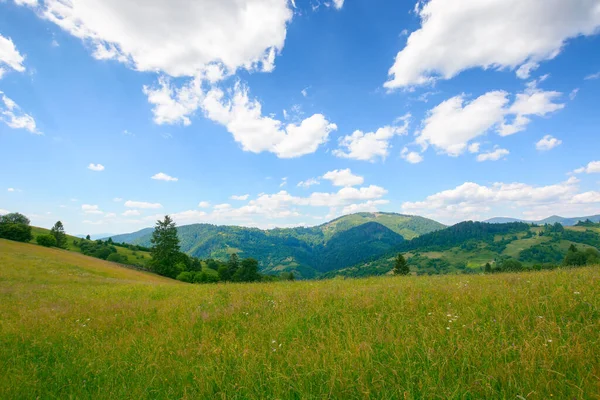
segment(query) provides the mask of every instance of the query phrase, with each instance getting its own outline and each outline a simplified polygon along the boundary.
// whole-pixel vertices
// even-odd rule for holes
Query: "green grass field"
[[[414,277],[382,277],[365,279],[241,284],[187,285],[71,252],[0,240],[0,399],[120,399],[212,398],[233,399],[357,399],[598,399],[600,395],[600,269],[596,267],[515,274]]]

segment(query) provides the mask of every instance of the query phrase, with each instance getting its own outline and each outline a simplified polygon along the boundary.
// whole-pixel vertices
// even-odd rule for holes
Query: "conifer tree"
[[[393,272],[396,275],[407,275],[411,272],[410,271],[409,267],[404,257],[401,253],[399,253],[395,261]]]
[[[53,227],[52,228],[50,234],[55,237],[56,242],[56,246],[60,248],[66,248],[67,244],[67,237],[65,233],[64,227],[61,221],[57,221]]]
[[[170,217],[166,215],[163,221],[158,220],[153,231],[151,241],[152,244],[151,251],[152,260],[150,264],[152,271],[158,274],[174,278],[181,272],[178,263],[179,262],[180,248],[176,225]]]

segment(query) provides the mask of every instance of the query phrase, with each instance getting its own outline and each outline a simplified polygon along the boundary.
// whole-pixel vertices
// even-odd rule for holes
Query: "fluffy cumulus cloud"
[[[540,151],[547,151],[552,149],[562,144],[562,140],[560,140],[556,138],[551,135],[546,135],[536,143],[536,149]]]
[[[37,129],[35,120],[31,115],[24,113],[16,103],[1,91],[0,92],[0,119],[11,128],[16,129],[24,129],[35,134],[41,134]]]
[[[429,196],[422,201],[402,203],[402,211],[406,213],[422,215],[445,222],[452,223],[470,219],[479,220],[497,216],[510,215],[519,216],[517,212],[521,212],[521,217],[531,219],[541,219],[557,213],[572,215],[584,213],[593,213],[600,204],[600,198],[596,192],[579,193],[578,182],[577,178],[571,177],[566,181],[546,186],[535,186],[523,183],[495,183],[486,186],[472,182],[467,182],[453,189],[443,191]]]
[[[130,210],[127,210],[120,215],[128,217],[133,216],[140,216],[141,214],[142,213],[138,210],[134,209]]]
[[[14,43],[11,38],[3,37],[5,36],[0,35],[0,79],[7,70],[14,70],[18,72],[22,72],[25,71],[24,60],[24,56],[20,54]]]
[[[105,168],[102,164],[98,164],[90,163],[87,168],[93,171],[99,172],[104,170]]]
[[[159,172],[151,177],[151,179],[156,180],[166,181],[171,182],[177,182],[178,180],[178,178],[173,177],[166,174],[162,172]]]
[[[422,155],[417,152],[413,151],[409,151],[408,147],[404,147],[400,154],[403,159],[412,164],[416,164],[421,162],[424,160],[423,159]]]
[[[574,171],[573,172],[577,174],[584,173],[584,172],[589,174],[592,173],[600,173],[600,161],[593,161],[589,163],[588,162],[587,166],[579,168]]]
[[[402,124],[397,126],[386,126],[378,129],[374,132],[364,132],[360,130],[356,130],[350,135],[339,138],[339,148],[334,150],[333,154],[338,157],[374,162],[378,159],[384,160],[389,154],[389,150],[391,146],[390,142],[393,137],[397,135],[403,135],[407,133],[410,120],[410,113],[399,119]]]
[[[408,37],[406,45],[397,55],[394,63],[389,72],[390,78],[384,86],[391,89],[431,83],[438,79],[450,79],[466,69],[478,67],[486,69],[516,69],[519,78],[527,79],[531,71],[535,70],[540,62],[556,57],[569,39],[581,35],[594,35],[600,25],[600,6],[597,0],[546,0],[462,0],[457,3],[444,0],[430,0],[417,2],[416,11],[421,19],[421,27]]]
[[[38,5],[32,4],[40,16],[58,25],[65,31],[91,45],[94,57],[98,59],[112,59],[126,64],[139,71],[160,72],[177,77],[203,75],[216,80],[224,73],[235,72],[238,68],[272,70],[275,55],[283,48],[288,24],[293,15],[287,0],[207,0],[192,2],[185,0],[151,0],[144,3],[144,7],[116,0],[94,1],[83,1],[41,0]]]
[[[150,209],[159,209],[163,206],[159,203],[152,203],[148,202],[136,201],[129,200],[124,203],[125,207],[129,208]]]
[[[470,101],[462,94],[446,100],[430,110],[423,121],[421,130],[416,133],[416,142],[426,149],[430,145],[440,152],[453,156],[461,155],[467,150],[472,153],[477,153],[479,149],[479,143],[473,140],[491,131],[495,131],[501,136],[507,136],[524,130],[531,121],[529,116],[538,116],[542,117],[564,108],[564,104],[554,102],[562,93],[551,91],[545,91],[537,88],[538,81],[527,83],[527,87],[522,93],[518,93],[511,105],[509,93],[502,91],[494,91],[488,92]]]
[[[228,97],[221,89],[211,89],[203,100],[202,107],[208,118],[225,126],[237,142],[241,145],[243,150],[258,153],[265,151],[271,152],[282,158],[292,158],[315,152],[319,146],[327,141],[330,133],[337,130],[337,126],[329,121],[321,114],[315,114],[297,124],[293,123],[285,125],[280,121],[270,117],[262,115],[262,108],[259,102],[249,98],[247,89],[241,85],[236,85],[232,94]]]
[[[201,201],[200,203],[199,201],[198,207],[201,208],[208,208],[210,207],[210,203],[207,201]]]
[[[348,187],[360,185],[364,183],[364,178],[360,176],[353,174],[350,169],[344,169],[340,170],[336,170],[330,171],[326,173],[322,176],[323,179],[328,180],[335,186],[341,186]]]
[[[497,148],[493,150],[488,152],[479,154],[476,158],[478,162],[487,161],[496,161],[510,154],[510,153],[507,149]]]

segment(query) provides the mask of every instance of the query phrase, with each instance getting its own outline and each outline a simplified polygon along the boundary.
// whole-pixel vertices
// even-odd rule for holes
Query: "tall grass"
[[[599,399],[600,375],[600,269],[592,268],[484,276],[403,277],[249,284],[186,285],[76,254],[0,240],[0,398],[85,399],[147,398],[308,399],[334,398],[389,399],[483,399]]]

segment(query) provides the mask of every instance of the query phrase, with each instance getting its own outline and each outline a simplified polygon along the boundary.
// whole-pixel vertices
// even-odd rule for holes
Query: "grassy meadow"
[[[0,399],[115,399],[122,398],[155,399],[177,398],[190,399],[322,399],[326,398],[361,399],[600,399],[600,268],[594,267],[514,274],[433,276],[429,277],[384,277],[361,279],[243,284],[188,285],[68,251],[0,240]]]

